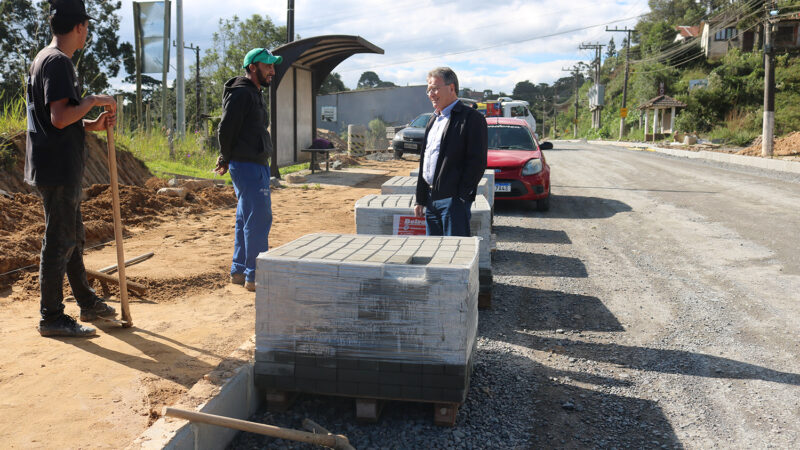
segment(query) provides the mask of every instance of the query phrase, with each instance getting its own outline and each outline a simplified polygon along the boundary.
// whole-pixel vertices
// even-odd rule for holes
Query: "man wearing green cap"
[[[268,236],[272,221],[270,190],[270,173],[268,159],[272,151],[271,138],[267,129],[268,112],[260,89],[268,86],[275,73],[274,65],[282,63],[282,57],[273,55],[266,48],[255,48],[248,52],[243,61],[245,75],[232,78],[225,83],[223,95],[223,112],[219,127],[220,153],[214,171],[221,175],[230,172],[238,202],[236,213],[234,251],[230,274],[231,283],[243,285],[250,291],[255,291],[255,265],[257,254],[268,250]]]

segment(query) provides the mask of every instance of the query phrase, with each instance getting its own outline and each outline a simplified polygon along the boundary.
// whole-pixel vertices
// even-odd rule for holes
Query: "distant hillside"
[[[720,61],[709,63],[702,61],[690,67],[671,67],[661,64],[635,67],[629,75],[626,132],[630,139],[643,139],[643,133],[639,126],[640,112],[636,107],[657,95],[659,84],[663,83],[667,94],[687,104],[687,108],[677,114],[676,127],[679,131],[700,133],[704,137],[723,140],[734,145],[747,146],[761,134],[763,111],[763,59],[760,51],[745,53],[733,49]],[[602,113],[602,128],[592,129],[587,94],[592,81],[584,83],[579,92],[579,135],[588,138],[617,138],[619,131],[619,110],[622,105],[622,92],[624,76],[624,63],[617,58],[609,58],[604,65],[602,80],[606,85],[605,106]],[[776,137],[800,130],[800,66],[797,55],[783,54],[776,57]],[[566,128],[571,125],[575,107],[570,106],[558,115],[559,135],[563,135]],[[689,80],[708,80],[708,87],[689,90]]]

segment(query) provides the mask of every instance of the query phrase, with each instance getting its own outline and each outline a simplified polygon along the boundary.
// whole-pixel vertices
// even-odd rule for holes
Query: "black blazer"
[[[443,135],[432,187],[423,178],[424,161],[428,135],[437,115],[433,115],[427,125],[421,152],[416,194],[416,205],[426,205],[428,198],[428,188],[430,187],[433,201],[451,197],[459,197],[465,200],[474,201],[477,187],[487,166],[487,152],[488,144],[486,118],[478,111],[458,101],[451,111],[449,123]]]

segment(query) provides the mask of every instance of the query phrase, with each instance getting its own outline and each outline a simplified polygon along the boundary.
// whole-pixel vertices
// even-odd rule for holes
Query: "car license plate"
[[[495,192],[511,192],[511,183],[495,183]]]
[[[404,147],[407,149],[417,150],[418,148],[418,144],[414,143],[404,143]]]

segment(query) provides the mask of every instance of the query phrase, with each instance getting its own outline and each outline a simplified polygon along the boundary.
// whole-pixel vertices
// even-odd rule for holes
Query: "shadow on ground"
[[[611,363],[636,370],[712,378],[758,380],[791,385],[800,385],[800,374],[785,372],[727,358],[687,351],[630,346],[606,343],[599,343],[547,337],[518,332],[508,341],[537,350],[546,350],[558,346],[564,349],[566,355],[577,358]]]
[[[585,265],[580,259],[569,257],[512,250],[496,251],[494,275],[507,275],[561,277],[586,278],[588,274]]]
[[[499,306],[506,304],[514,304],[514,309],[517,319],[515,325],[521,329],[534,330],[552,330],[618,332],[624,331],[623,327],[617,319],[599,298],[592,296],[533,288],[502,283],[493,284],[493,302]]]
[[[543,212],[535,211],[531,202],[521,201],[505,201],[496,199],[494,211],[496,215],[500,214],[514,217],[529,216],[548,218],[588,219],[609,218],[619,213],[633,211],[628,204],[617,200],[598,197],[563,195],[552,193],[550,201],[550,210]]]
[[[79,340],[72,338],[58,339],[98,356],[143,372],[151,373],[161,378],[171,380],[187,388],[193,386],[200,377],[214,369],[212,365],[182,351],[179,347],[193,348],[179,343],[173,340],[169,340],[174,346],[159,342],[160,335],[135,327],[124,329],[115,329],[114,325],[104,326],[99,321],[97,325],[103,328],[106,333],[122,341],[141,352],[144,356],[137,356],[129,353],[125,353],[99,346],[90,339]],[[183,375],[178,377],[173,369],[178,366],[192,369],[191,374],[187,369],[179,372]],[[143,335],[150,335],[150,339]]]
[[[492,231],[496,234],[498,242],[519,242],[549,244],[571,244],[572,242],[565,231],[561,230],[553,230],[533,228],[534,229],[519,226],[503,225],[494,225]]]

